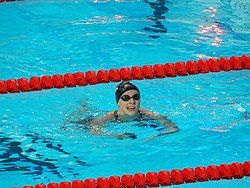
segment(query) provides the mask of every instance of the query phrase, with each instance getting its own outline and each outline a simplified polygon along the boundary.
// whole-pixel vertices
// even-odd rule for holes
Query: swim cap
[[[123,93],[124,93],[129,90],[136,90],[140,93],[139,89],[134,85],[131,83],[127,81],[125,82],[123,82],[119,84],[116,88],[116,93],[115,91],[116,99],[117,104],[119,100]]]

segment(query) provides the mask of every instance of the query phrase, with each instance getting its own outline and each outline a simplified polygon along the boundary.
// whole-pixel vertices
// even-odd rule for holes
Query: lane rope
[[[96,179],[89,178],[84,180],[75,180],[71,182],[51,183],[47,185],[43,184],[38,184],[34,186],[27,185],[22,188],[124,188],[132,188],[137,187],[144,188],[148,187],[169,186],[190,183],[212,181],[221,180],[240,179],[246,176],[250,176],[250,161],[246,161],[243,163],[234,162],[230,164],[220,164],[219,166],[211,165],[206,167],[200,166],[193,168],[185,168],[181,170],[177,169],[174,169],[170,171],[162,170],[158,172],[148,172],[145,174],[141,173],[131,174],[125,174],[121,176],[100,177]]]
[[[10,2],[21,1],[25,1],[23,0],[0,0],[0,3],[5,2]]]
[[[93,85],[103,83],[116,82],[132,80],[154,79],[159,78],[170,78],[178,76],[185,76],[206,73],[212,72],[229,71],[246,69],[249,70],[250,68],[250,55],[245,54],[240,57],[238,56],[231,56],[229,59],[225,57],[221,57],[220,59],[211,58],[207,60],[199,59],[198,61],[190,60],[186,62],[181,62],[160,64],[139,66],[133,66],[132,68],[124,67],[119,69],[115,68],[108,70],[89,71],[85,72],[67,73],[63,75],[59,74],[56,74],[52,76],[46,75],[40,77],[32,76],[29,80],[26,78],[11,79],[5,80],[0,80],[0,94],[4,94],[45,90],[56,88],[60,89],[63,88],[69,88],[78,86],[82,86]]]

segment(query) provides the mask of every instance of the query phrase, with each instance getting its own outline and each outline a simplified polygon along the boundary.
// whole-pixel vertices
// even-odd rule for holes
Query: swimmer
[[[163,125],[169,129],[153,136],[148,139],[153,139],[156,137],[172,133],[179,131],[179,128],[167,118],[162,116],[157,113],[144,109],[140,109],[140,92],[138,88],[133,84],[127,81],[119,84],[116,88],[115,94],[118,110],[112,111],[97,119],[93,119],[90,125],[90,131],[92,134],[99,135],[113,136],[119,139],[130,138],[135,139],[136,135],[132,133],[126,133],[119,135],[114,134],[110,133],[105,133],[101,130],[103,125],[108,122],[126,122],[135,121],[150,120],[154,119],[163,124]]]

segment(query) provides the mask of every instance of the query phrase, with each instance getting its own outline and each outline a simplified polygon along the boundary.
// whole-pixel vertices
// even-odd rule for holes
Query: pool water
[[[249,160],[250,103],[249,92],[250,74],[248,70],[233,71],[203,74],[173,78],[133,81],[140,89],[142,94],[141,107],[166,116],[180,128],[180,132],[147,141],[149,137],[161,131],[161,126],[151,127],[155,122],[110,124],[103,130],[118,133],[129,132],[137,135],[137,139],[129,139],[119,140],[109,137],[91,135],[78,124],[70,122],[91,116],[100,116],[117,108],[114,93],[117,83],[110,83],[71,88],[46,90],[34,92],[0,95],[0,124],[0,171],[1,187],[19,187],[41,183],[71,181],[78,179],[94,178],[153,171],[180,169],[199,166],[218,165],[223,163],[242,162]],[[242,0],[234,1],[171,1],[139,1],[133,0],[111,1],[43,1],[24,0],[8,3],[0,3],[0,80],[27,78],[36,76],[82,72],[105,69],[160,64],[214,57],[215,58],[237,56],[250,53],[250,28],[249,17],[250,3]],[[250,181],[249,176],[239,180],[225,180],[181,185],[177,187],[247,187]],[[66,132],[60,129],[66,126]]]

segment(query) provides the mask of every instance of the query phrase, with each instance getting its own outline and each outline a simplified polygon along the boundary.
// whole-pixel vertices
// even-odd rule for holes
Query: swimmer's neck
[[[138,119],[138,118],[140,114],[140,112],[137,113],[133,115],[123,114],[119,113],[119,110],[118,113],[118,119],[121,121],[126,122],[133,121],[137,119]]]

